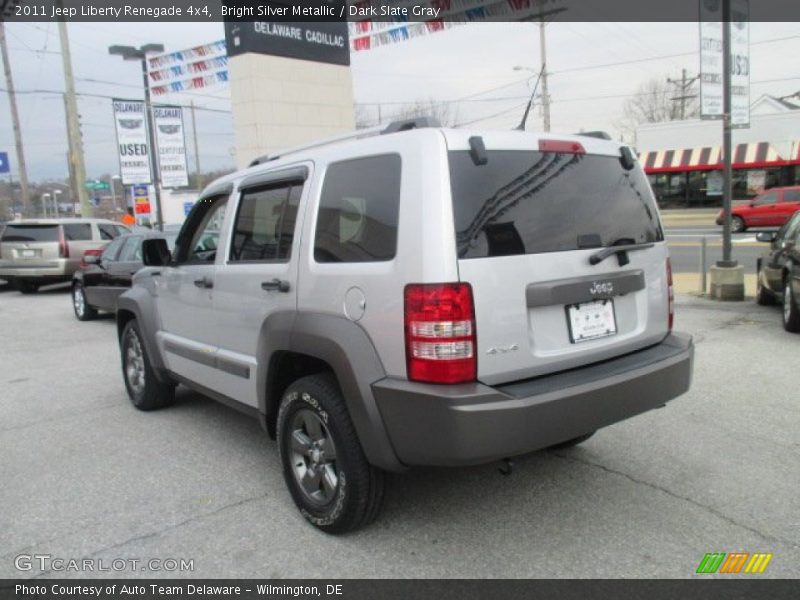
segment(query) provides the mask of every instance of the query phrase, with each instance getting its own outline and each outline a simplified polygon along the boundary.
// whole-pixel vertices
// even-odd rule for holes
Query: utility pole
[[[201,190],[203,188],[203,184],[200,167],[200,160],[198,138],[196,122],[194,101],[190,100],[190,112],[192,125],[194,153],[196,176],[196,187]]]
[[[23,206],[22,210],[23,214],[28,213],[30,209],[30,202],[28,181],[21,130],[16,102],[16,98],[5,35],[4,23],[0,20],[0,49],[2,52],[7,91],[15,139],[22,202]]]
[[[59,29],[63,67],[65,80],[65,92],[67,127],[67,132],[69,140],[71,162],[74,174],[74,193],[77,193],[83,217],[93,217],[93,211],[85,185],[86,181],[86,174],[82,140],[81,136],[70,53],[67,25],[65,21],[59,21],[58,25]]]
[[[543,127],[545,132],[550,132],[551,128],[550,117],[550,99],[548,91],[548,78],[546,52],[546,37],[545,32],[546,24],[543,13],[540,17],[539,24],[540,33],[539,37],[540,41],[540,50],[542,66],[541,78],[542,90]]]
[[[687,93],[691,85],[699,79],[699,75],[688,79],[685,67],[682,71],[682,75],[680,80],[675,80],[667,77],[667,83],[675,85],[680,89],[679,95],[670,99],[673,101],[680,101],[680,119],[685,121],[686,115],[686,101],[698,96],[695,94],[689,94]]]

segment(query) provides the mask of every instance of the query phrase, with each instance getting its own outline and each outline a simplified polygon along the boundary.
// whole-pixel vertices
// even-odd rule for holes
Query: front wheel
[[[335,378],[328,374],[318,374],[299,379],[288,387],[282,399],[277,421],[278,447],[285,480],[293,500],[306,520],[326,533],[343,533],[367,525],[376,518],[382,504],[384,487],[384,473],[367,462]]]
[[[797,304],[792,287],[791,280],[787,278],[784,286],[783,311],[783,322],[785,330],[794,333],[800,333],[800,311]]]
[[[162,382],[157,379],[142,339],[142,335],[136,320],[131,320],[124,327],[120,342],[123,375],[129,398],[134,406],[139,410],[148,411],[153,410],[167,406],[173,402],[175,385]]]
[[[89,304],[86,298],[85,291],[82,284],[76,282],[73,286],[72,291],[73,308],[77,319],[81,321],[88,321],[97,318],[97,310]]]

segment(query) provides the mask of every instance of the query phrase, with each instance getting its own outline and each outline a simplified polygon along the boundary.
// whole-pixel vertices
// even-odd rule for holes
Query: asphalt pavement
[[[181,559],[193,561],[193,572],[127,571],[102,575],[222,577],[692,577],[705,552],[768,552],[774,555],[763,577],[800,577],[800,419],[794,363],[800,338],[781,330],[779,309],[678,296],[676,327],[694,334],[697,346],[694,384],[690,392],[663,408],[607,428],[576,449],[541,452],[516,460],[512,476],[502,476],[496,464],[464,469],[421,469],[390,477],[384,512],[371,528],[338,538],[319,533],[299,516],[283,483],[275,447],[254,420],[180,387],[174,407],[151,413],[138,412],[128,403],[121,377],[113,319],[81,323],[73,317],[68,293],[60,288],[26,297],[13,290],[0,292],[0,568],[0,577],[92,576],[98,573],[15,568],[16,557],[42,554],[65,559]]]

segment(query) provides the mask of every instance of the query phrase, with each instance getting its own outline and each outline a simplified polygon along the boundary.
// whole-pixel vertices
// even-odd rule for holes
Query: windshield
[[[459,258],[476,258],[564,251],[623,243],[635,244],[662,241],[663,235],[651,189],[641,169],[624,170],[617,157],[577,154],[545,153],[533,151],[489,151],[487,165],[475,165],[467,151],[449,152],[451,185],[458,254]]]

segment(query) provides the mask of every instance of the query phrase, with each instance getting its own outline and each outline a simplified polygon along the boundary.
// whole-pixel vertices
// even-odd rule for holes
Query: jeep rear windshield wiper
[[[655,243],[650,243],[636,244],[631,238],[624,238],[614,242],[613,244],[593,254],[589,258],[590,265],[596,265],[613,255],[617,255],[620,266],[628,264],[627,252],[652,248]]]

